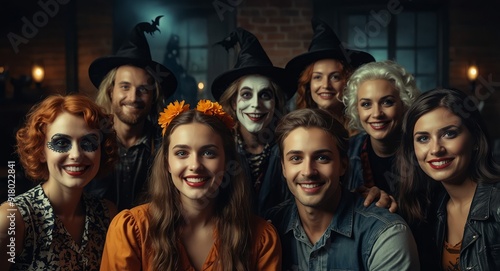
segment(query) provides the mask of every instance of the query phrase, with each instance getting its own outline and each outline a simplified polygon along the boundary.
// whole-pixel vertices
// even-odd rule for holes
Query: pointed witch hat
[[[265,76],[269,78],[274,82],[279,85],[284,94],[286,99],[290,99],[296,90],[290,85],[285,69],[273,66],[273,65],[257,38],[253,34],[242,28],[239,27],[234,31],[225,39],[217,44],[224,46],[228,50],[236,45],[237,41],[240,45],[241,49],[238,55],[236,64],[233,69],[226,72],[220,75],[213,81],[211,89],[213,97],[217,100],[219,100],[224,91],[237,79],[245,75],[257,74]]]
[[[352,68],[355,69],[363,64],[375,61],[374,57],[369,53],[361,51],[348,49],[343,46],[342,43],[333,30],[324,22],[317,18],[312,18],[311,22],[314,33],[308,52],[297,56],[292,59],[287,63],[286,68],[292,78],[298,78],[304,69],[309,65],[321,59],[335,59],[347,64]]]
[[[177,80],[172,72],[167,68],[161,64],[152,60],[149,45],[145,36],[144,32],[151,34],[158,30],[159,20],[162,16],[158,16],[155,20],[150,23],[145,22],[139,23],[134,27],[129,36],[128,40],[124,42],[115,55],[102,57],[97,59],[92,62],[89,68],[89,77],[94,86],[98,88],[105,76],[114,68],[124,65],[131,65],[142,68],[148,71],[160,85],[165,97],[166,98],[175,92],[177,85]]]

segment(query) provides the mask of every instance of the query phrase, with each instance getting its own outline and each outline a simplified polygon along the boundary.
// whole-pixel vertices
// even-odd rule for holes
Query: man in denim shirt
[[[279,232],[283,249],[283,270],[420,270],[417,248],[410,229],[401,217],[373,205],[363,207],[363,197],[345,190],[341,185],[341,180],[347,169],[348,163],[347,153],[348,145],[348,134],[342,124],[325,111],[318,109],[299,109],[288,114],[279,123],[276,132],[282,156],[283,173],[289,188],[295,199],[283,203],[269,211],[267,215]]]

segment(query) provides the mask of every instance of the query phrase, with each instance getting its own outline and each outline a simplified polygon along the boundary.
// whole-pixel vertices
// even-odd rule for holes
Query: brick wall
[[[310,21],[313,12],[312,1],[307,0],[276,1],[254,0],[243,2],[238,8],[237,25],[251,32],[258,38],[271,60],[275,66],[284,67],[288,61],[294,57],[307,51],[313,33],[312,32]]]
[[[77,22],[79,30],[78,35],[78,69],[79,91],[93,98],[96,96],[96,88],[91,82],[88,75],[88,69],[90,65],[95,59],[112,54],[113,26],[112,6],[111,1],[90,0],[78,2],[78,13]]]
[[[478,80],[477,89],[482,93],[481,97],[484,97],[484,106],[482,113],[487,123],[490,134],[494,138],[500,138],[500,128],[498,121],[500,113],[500,35],[498,31],[500,24],[498,17],[497,11],[500,6],[499,2],[485,4],[484,1],[479,1],[474,4],[474,8],[464,4],[464,1],[449,1],[449,17],[450,21],[449,32],[449,85],[465,90],[470,90],[471,88],[466,76],[468,65],[473,62],[478,66],[479,72],[479,76],[490,82],[488,78],[491,76],[491,81],[499,83],[484,84],[485,81]]]
[[[45,76],[42,86],[45,90],[45,94],[66,93],[66,63],[65,46],[67,10],[64,5],[59,5],[59,11],[48,17],[47,23],[37,29],[38,33],[28,40],[27,44],[22,43],[17,46],[18,52],[16,53],[6,37],[7,33],[11,32],[21,36],[24,23],[20,18],[25,17],[33,23],[33,15],[44,10],[35,2],[25,0],[15,4],[11,3],[10,12],[14,12],[16,16],[9,19],[9,24],[5,29],[0,46],[1,66],[8,66],[10,78],[18,78],[22,75],[31,75],[31,66],[34,61],[42,61],[45,71]],[[93,97],[95,89],[88,78],[88,67],[95,58],[110,54],[112,49],[112,10],[111,1],[104,1],[91,0],[77,2],[77,15],[76,20],[78,31],[78,75],[79,91]],[[12,84],[6,83],[8,99],[14,96]],[[27,91],[27,95],[37,95],[31,89],[35,89],[32,83]]]

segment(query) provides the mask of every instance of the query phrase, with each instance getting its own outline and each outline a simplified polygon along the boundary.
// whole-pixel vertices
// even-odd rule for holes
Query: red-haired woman
[[[117,210],[112,203],[87,196],[83,193],[83,189],[97,174],[101,174],[104,169],[111,167],[116,158],[116,138],[109,115],[87,97],[76,95],[67,96],[51,96],[32,108],[23,127],[17,133],[17,152],[28,177],[39,184],[25,193],[12,198],[0,206],[0,261],[3,268],[14,270],[98,270],[107,228]]]

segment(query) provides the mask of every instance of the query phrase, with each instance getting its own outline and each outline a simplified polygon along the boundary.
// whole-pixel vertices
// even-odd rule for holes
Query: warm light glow
[[[33,80],[37,83],[39,83],[43,81],[44,77],[44,71],[43,67],[37,64],[34,64],[32,70],[32,74]]]
[[[476,66],[475,65],[471,65],[471,67],[470,65],[467,72],[467,76],[470,81],[475,81],[477,79],[478,75],[478,70]]]
[[[199,90],[203,90],[204,88],[205,87],[203,82],[199,82],[198,84],[198,88]]]
[[[3,66],[0,66],[0,73],[4,73],[5,69]]]

